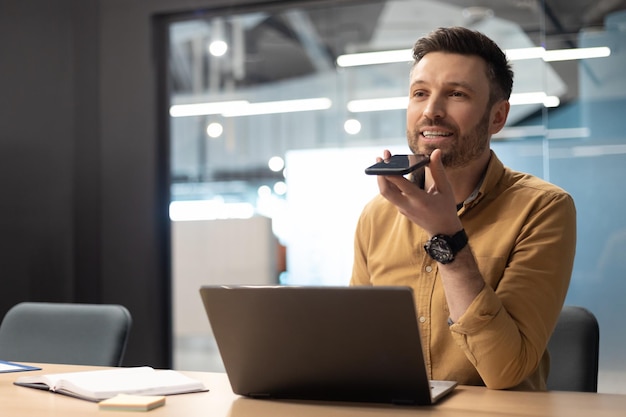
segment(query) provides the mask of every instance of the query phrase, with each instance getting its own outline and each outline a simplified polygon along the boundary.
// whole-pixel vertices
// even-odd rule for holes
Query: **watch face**
[[[449,263],[454,260],[454,255],[452,250],[448,242],[444,239],[438,236],[434,236],[426,245],[425,248],[428,254],[435,260],[443,264]]]

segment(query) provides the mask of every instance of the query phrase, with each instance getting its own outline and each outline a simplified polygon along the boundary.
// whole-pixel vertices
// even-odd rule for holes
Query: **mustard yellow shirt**
[[[366,205],[358,221],[355,236],[355,255],[351,285],[390,285],[409,286],[413,288],[427,370],[431,379],[455,380],[462,384],[483,385],[495,389],[545,390],[550,360],[545,347],[556,323],[566,295],[573,266],[576,241],[576,210],[571,196],[560,188],[536,177],[510,170],[492,153],[487,170],[477,194],[464,203],[458,214],[469,237],[469,244],[486,285],[456,324],[448,325],[448,311],[437,263],[424,252],[423,245],[430,238],[423,230],[398,212],[395,206],[379,195]]]

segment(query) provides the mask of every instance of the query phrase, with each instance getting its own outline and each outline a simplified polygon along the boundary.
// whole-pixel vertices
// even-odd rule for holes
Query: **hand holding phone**
[[[393,155],[389,158],[375,164],[365,169],[365,173],[369,175],[405,175],[414,171],[428,164],[430,160],[429,155],[417,154],[400,154],[398,155]]]

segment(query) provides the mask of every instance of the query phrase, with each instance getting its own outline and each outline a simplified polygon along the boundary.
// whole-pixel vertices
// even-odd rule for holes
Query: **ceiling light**
[[[610,48],[606,47],[578,48],[546,51],[543,47],[534,47],[530,48],[523,48],[509,49],[505,50],[506,56],[510,61],[530,59],[542,59],[547,62],[555,61],[585,59],[606,57],[610,55]],[[401,62],[410,62],[412,59],[412,50],[407,49],[403,50],[396,50],[340,55],[337,59],[337,66],[342,67],[360,66]]]
[[[354,135],[358,134],[361,130],[362,127],[360,122],[358,120],[354,119],[349,119],[344,122],[344,128],[345,132],[349,134]]]
[[[347,54],[338,56],[336,62],[339,67],[346,67],[368,65],[389,63],[402,62],[408,62],[412,60],[412,49],[404,49],[402,50],[393,50],[377,52],[372,52],[351,54]]]
[[[559,97],[555,96],[546,96],[543,101],[543,105],[546,107],[550,107],[550,108],[554,107],[558,107],[560,105],[560,101]]]
[[[234,101],[227,101],[203,103],[184,104],[172,105],[170,108],[170,116],[175,117],[197,116],[219,114],[232,108],[236,108],[240,106],[248,104],[248,101],[242,100],[238,100]]]
[[[272,192],[271,188],[270,187],[266,185],[261,185],[257,190],[257,195],[261,198],[267,198],[271,196]]]
[[[292,112],[323,110],[332,107],[332,101],[327,98],[313,98],[311,99],[301,99],[277,101],[252,103],[242,100],[172,105],[170,108],[170,116],[175,117],[181,117],[211,115],[215,115],[220,114],[225,117],[229,117]]]
[[[347,103],[347,110],[354,113],[393,110],[407,110],[409,98],[405,96],[399,97],[395,97],[371,99],[352,100]],[[557,107],[560,103],[558,96],[549,96],[544,92],[534,92],[530,93],[512,93],[509,101],[511,105],[536,104],[542,104],[547,107]]]
[[[560,61],[607,57],[612,53],[609,47],[591,47],[589,48],[582,48],[568,49],[545,51],[545,54],[543,58],[546,62]]]
[[[267,114],[309,111],[322,110],[329,109],[332,105],[332,101],[327,98],[314,98],[310,99],[301,99],[277,101],[253,103],[247,103],[244,105],[233,107],[220,113],[225,117],[231,117],[257,115]]]
[[[214,41],[209,44],[209,50],[210,54],[216,57],[220,57],[222,56],[227,52],[228,48],[228,44],[225,42],[221,40],[216,40],[218,41]]]
[[[206,129],[207,135],[212,138],[217,138],[221,136],[223,132],[223,127],[220,123],[214,122],[208,125]]]
[[[527,93],[520,93],[512,94],[509,101],[511,105],[539,104],[542,104],[546,107],[557,107],[560,103],[559,97],[553,96],[549,96],[544,92],[531,92]]]
[[[372,99],[352,100],[347,103],[347,110],[354,113],[390,110],[402,110],[407,108],[408,104],[408,97],[403,96],[401,97],[395,97]]]
[[[505,50],[506,57],[510,61],[522,60],[531,59],[539,59],[543,57],[545,53],[545,49],[542,47],[531,47],[529,48],[523,48],[509,49]]]
[[[273,187],[274,193],[276,193],[278,195],[285,195],[287,192],[287,186],[285,182],[283,181],[279,181],[275,183]]]
[[[269,169],[274,172],[278,172],[280,171],[284,168],[285,164],[284,160],[282,157],[278,156],[274,156],[269,159],[268,164]]]
[[[547,62],[572,60],[596,58],[606,57],[610,56],[611,52],[610,48],[606,47],[574,48],[569,49],[549,50],[548,51],[541,47],[535,47],[531,48],[523,48],[506,50],[507,58],[511,61],[533,59],[542,59]]]

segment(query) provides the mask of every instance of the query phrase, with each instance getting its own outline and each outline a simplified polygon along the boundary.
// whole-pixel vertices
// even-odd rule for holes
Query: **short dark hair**
[[[414,67],[429,52],[443,52],[467,55],[475,55],[480,57],[487,63],[487,76],[490,82],[490,104],[494,103],[498,100],[509,100],[513,85],[513,72],[504,52],[494,41],[482,33],[462,27],[450,27],[446,28],[438,28],[427,35],[417,40],[413,48]]]

